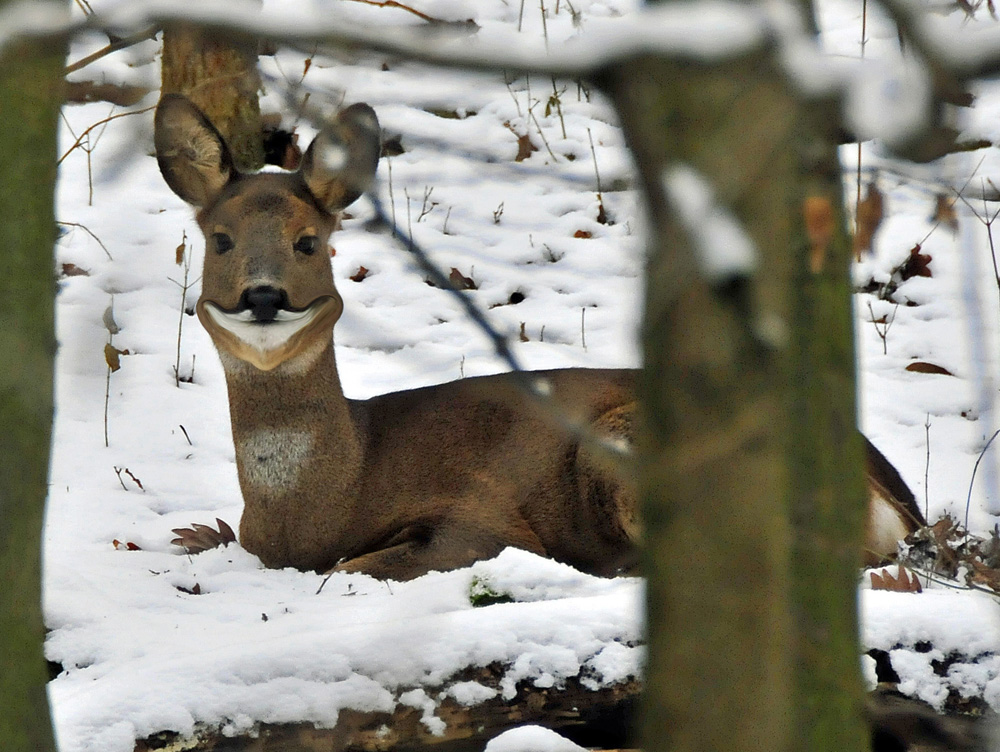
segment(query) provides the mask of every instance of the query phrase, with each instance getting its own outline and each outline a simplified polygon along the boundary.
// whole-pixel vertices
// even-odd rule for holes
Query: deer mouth
[[[320,296],[305,308],[295,308],[288,305],[287,298],[263,312],[260,307],[247,306],[243,297],[235,309],[227,309],[210,300],[199,301],[197,308],[198,317],[214,339],[217,347],[263,370],[269,370],[301,353],[320,335],[329,338],[329,330],[342,312],[343,304],[338,295]]]

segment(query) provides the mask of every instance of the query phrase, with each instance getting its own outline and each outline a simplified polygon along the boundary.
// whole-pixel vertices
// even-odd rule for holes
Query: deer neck
[[[270,567],[292,566],[302,569],[326,569],[357,545],[342,526],[353,516],[357,484],[363,459],[359,434],[340,384],[331,339],[325,345],[266,372],[220,351],[226,375],[237,465],[245,506],[240,528],[242,545]]]

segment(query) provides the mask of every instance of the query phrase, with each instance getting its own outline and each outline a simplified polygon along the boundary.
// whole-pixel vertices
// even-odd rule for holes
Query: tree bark
[[[4,355],[4,367],[0,369],[0,579],[0,642],[3,656],[0,685],[0,748],[8,752],[42,752],[55,749],[45,690],[47,673],[42,654],[44,632],[41,613],[40,544],[47,480],[52,411],[52,379],[55,344],[53,324],[54,284],[53,246],[56,232],[53,210],[57,122],[65,48],[60,40],[30,40],[11,46],[0,60],[0,240],[7,261],[0,282],[0,350]]]
[[[860,673],[860,645],[857,606],[858,571],[861,563],[867,505],[862,440],[857,428],[854,335],[849,268],[852,251],[844,216],[840,166],[834,141],[824,138],[825,130],[837,122],[836,113],[817,106],[800,137],[800,183],[803,211],[796,251],[796,275],[793,284],[795,318],[793,324],[793,428],[789,443],[792,484],[792,598],[795,666],[795,749],[804,752],[836,752],[869,749],[867,728],[860,722],[866,695]]]
[[[224,37],[190,26],[171,26],[164,30],[161,72],[162,80],[162,94],[173,93],[184,94],[198,106],[226,139],[238,167],[245,171],[257,170],[264,165],[264,146],[258,95],[261,83],[257,67],[257,39],[231,36]]]
[[[640,723],[644,750],[865,750],[868,742],[862,714],[855,594],[864,504],[861,456],[854,415],[852,330],[838,163],[817,118],[798,99],[767,53],[754,53],[725,64],[680,63],[651,57],[609,74],[606,83],[618,107],[650,205],[652,227],[643,336],[645,368],[641,389],[643,424],[639,445],[649,640],[647,683]],[[757,249],[758,263],[751,273],[706,274],[703,258],[665,185],[671,167],[691,167],[713,187],[718,203],[738,221]]]
[[[615,76],[611,89],[643,179],[653,221],[643,331],[645,363],[640,398],[644,413],[639,452],[646,574],[649,653],[641,724],[643,747],[648,750],[781,750],[787,745],[792,714],[790,655],[787,438],[791,429],[790,352],[777,330],[790,323],[796,163],[789,146],[799,125],[798,108],[764,53],[722,65],[683,64],[649,57]],[[699,266],[698,254],[663,185],[669,167],[684,164],[713,185],[718,201],[733,213],[755,245],[760,256],[754,276],[708,277]]]

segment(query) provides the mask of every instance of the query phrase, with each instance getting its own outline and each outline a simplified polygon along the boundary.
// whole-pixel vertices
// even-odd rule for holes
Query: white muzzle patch
[[[304,310],[298,312],[279,310],[274,320],[264,323],[255,320],[251,311],[247,310],[236,313],[228,313],[209,301],[205,303],[204,308],[216,325],[233,335],[245,344],[263,353],[279,349],[285,346],[291,338],[310,324],[315,318],[322,307],[320,303],[315,303]]]

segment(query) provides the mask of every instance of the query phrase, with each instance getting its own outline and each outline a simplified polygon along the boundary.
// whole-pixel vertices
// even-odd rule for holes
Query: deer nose
[[[270,322],[274,320],[279,309],[286,306],[286,296],[284,292],[270,286],[259,286],[244,291],[240,307],[251,312],[255,322]]]

